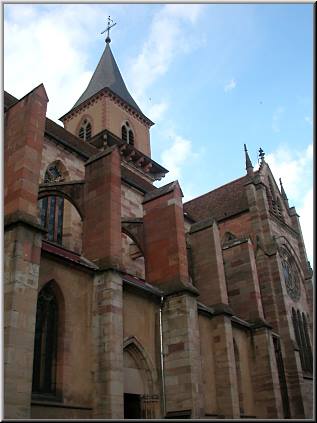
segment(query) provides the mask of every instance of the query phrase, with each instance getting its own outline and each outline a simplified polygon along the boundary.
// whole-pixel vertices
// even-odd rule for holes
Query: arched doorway
[[[156,377],[149,359],[140,343],[133,336],[124,342],[124,352],[123,356],[124,360],[124,419],[152,419],[157,416],[158,408],[158,396],[155,387],[155,381]]]

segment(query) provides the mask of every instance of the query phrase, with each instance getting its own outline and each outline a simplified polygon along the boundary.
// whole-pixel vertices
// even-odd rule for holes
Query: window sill
[[[35,396],[32,396],[31,405],[34,406],[50,407],[61,408],[77,409],[88,410],[92,410],[92,407],[84,406],[86,405],[72,404],[66,404],[61,401],[63,400],[60,400],[55,397],[54,399],[47,396],[45,398],[44,396],[40,399],[37,395],[36,399]]]
[[[34,402],[36,402],[59,403],[59,404],[63,402],[63,399],[61,395],[52,394],[46,393],[48,394],[32,393],[31,401]]]
[[[313,375],[314,374],[310,373],[303,372],[303,378],[309,380],[313,380]]]

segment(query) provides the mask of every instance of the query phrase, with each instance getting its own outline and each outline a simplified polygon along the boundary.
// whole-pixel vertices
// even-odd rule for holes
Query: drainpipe
[[[160,341],[160,350],[161,370],[162,390],[162,396],[163,414],[163,418],[165,418],[166,414],[166,407],[165,386],[164,365],[163,339],[162,318],[162,310],[164,302],[164,298],[162,295],[160,303],[159,318]]]

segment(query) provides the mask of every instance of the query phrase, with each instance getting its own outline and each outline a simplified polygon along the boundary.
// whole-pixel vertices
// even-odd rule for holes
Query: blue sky
[[[245,174],[243,144],[246,143],[252,160],[256,165],[258,148],[263,147],[268,162],[277,180],[281,176],[291,205],[295,205],[299,214],[310,260],[313,255],[313,124],[312,120],[313,36],[313,4],[247,4],[12,4],[4,4],[4,88],[19,98],[43,81],[50,99],[48,116],[56,120],[71,108],[86,87],[104,49],[104,36],[100,35],[109,14],[118,23],[111,32],[111,48],[129,90],[145,114],[157,123],[151,130],[152,157],[171,171],[159,184],[179,178],[186,201]]]

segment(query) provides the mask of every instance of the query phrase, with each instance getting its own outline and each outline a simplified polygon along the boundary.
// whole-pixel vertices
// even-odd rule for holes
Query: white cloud
[[[10,4],[5,8],[4,31],[4,88],[16,97],[21,97],[38,85],[43,82],[49,96],[48,111],[48,116],[57,121],[59,117],[71,108],[91,78],[92,72],[87,69],[87,48],[91,27],[98,19],[97,9],[84,5],[48,5],[41,8],[37,5]]]
[[[149,106],[146,100],[146,95],[149,91],[149,87],[167,72],[174,58],[181,53],[188,53],[190,49],[188,39],[188,33],[190,28],[187,24],[195,24],[202,10],[203,5],[184,4],[167,4],[154,15],[146,42],[144,44],[139,54],[132,62],[129,67],[130,71],[128,77],[128,82],[134,97],[145,113],[150,114],[150,108],[157,110],[160,107],[156,105]],[[161,113],[159,117],[162,118],[163,114],[167,109],[167,102],[164,109],[160,108]]]
[[[282,116],[284,112],[284,108],[280,106],[274,111],[272,119],[272,130],[275,132],[280,132],[280,121]]]
[[[170,131],[170,136],[169,136],[172,141],[172,145],[162,152],[161,157],[161,161],[163,166],[167,168],[169,172],[165,178],[164,177],[163,185],[169,182],[177,179],[179,180],[181,176],[181,172],[183,164],[188,160],[192,153],[192,145],[191,141],[184,138],[174,133],[174,131]]]
[[[303,151],[295,151],[285,147],[280,147],[272,153],[266,155],[265,159],[269,166],[276,180],[281,177],[285,191],[288,197],[290,206],[295,206],[297,211],[300,216],[300,221],[305,242],[308,258],[312,264],[313,252],[313,242],[312,238],[313,230],[313,177],[312,173],[313,163],[313,144],[309,144]]]
[[[152,121],[157,122],[160,120],[161,120],[165,113],[168,108],[168,103],[164,101],[160,101],[162,102],[151,104],[153,105],[149,106],[147,113],[147,115]]]
[[[224,87],[224,91],[227,92],[231,91],[232,90],[236,87],[236,81],[233,79],[231,79]]]

